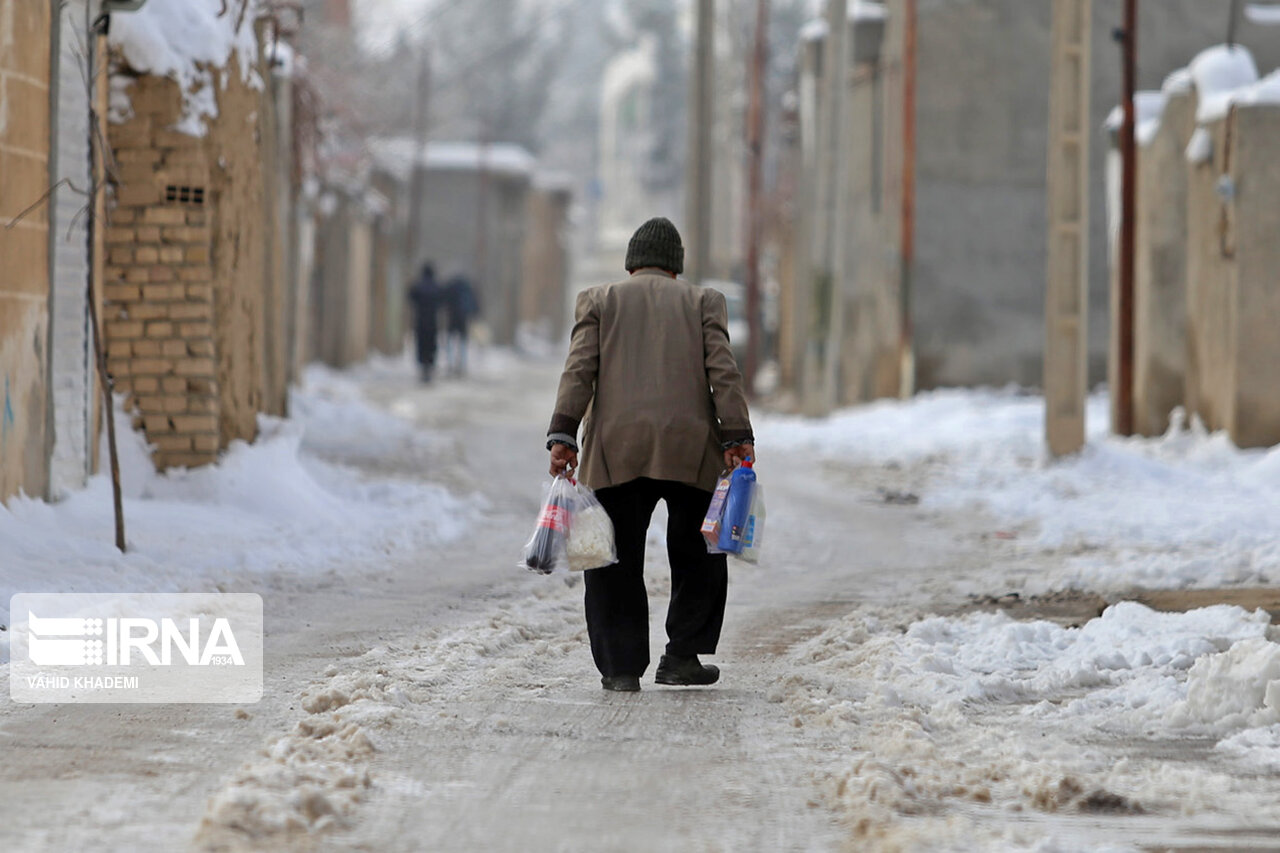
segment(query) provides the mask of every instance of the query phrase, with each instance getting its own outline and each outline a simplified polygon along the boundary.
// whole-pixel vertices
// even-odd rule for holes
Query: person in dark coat
[[[416,346],[416,356],[422,381],[430,381],[434,372],[437,348],[438,328],[438,312],[441,293],[435,277],[434,266],[430,263],[425,263],[422,267],[419,275],[410,288],[408,294],[414,313],[414,327]]]
[[[576,468],[578,480],[593,490],[614,524],[618,564],[585,572],[585,611],[592,654],[606,690],[636,691],[650,662],[649,613],[644,574],[646,535],[656,503],[663,499],[669,511],[666,538],[672,590],[665,626],[668,641],[655,673],[657,684],[708,685],[719,679],[719,668],[699,661],[698,654],[715,654],[728,599],[726,555],[710,553],[700,531],[720,472],[756,456],[743,381],[728,342],[726,298],[719,292],[680,280],[684,251],[678,230],[661,217],[643,224],[630,241],[625,262],[628,279],[587,289],[578,294],[570,351],[561,378],[547,439],[552,476]],[[580,469],[578,434],[582,429]]]
[[[446,314],[446,350],[447,368],[451,376],[462,376],[466,368],[466,351],[470,321],[479,311],[479,304],[473,287],[465,274],[459,273],[451,277],[444,287],[444,302]]]

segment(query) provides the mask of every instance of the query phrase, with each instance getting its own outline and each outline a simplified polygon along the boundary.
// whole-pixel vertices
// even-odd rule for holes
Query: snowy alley
[[[132,552],[122,557],[110,548],[110,505],[103,478],[58,506],[19,498],[0,517],[0,538],[17,544],[3,575],[4,592],[134,590],[259,592],[265,601],[267,670],[264,700],[252,705],[0,705],[0,733],[10,768],[0,799],[0,850],[1040,850],[1274,849],[1280,828],[1280,650],[1263,601],[1246,590],[1276,581],[1280,451],[1238,451],[1220,437],[1178,427],[1161,439],[1115,439],[1097,431],[1080,459],[1048,465],[1038,444],[1040,398],[1009,391],[947,391],[848,411],[822,422],[758,413],[761,480],[769,485],[770,516],[762,564],[733,564],[719,684],[701,689],[656,687],[649,672],[638,695],[602,692],[587,646],[578,577],[532,575],[515,565],[538,505],[546,455],[540,446],[560,360],[486,350],[469,380],[416,384],[409,362],[382,360],[343,373],[312,367],[294,397],[294,420],[264,422],[264,440],[234,448],[216,468],[156,475],[135,447],[124,469]],[[648,546],[654,658],[659,652],[667,581],[659,517]]]

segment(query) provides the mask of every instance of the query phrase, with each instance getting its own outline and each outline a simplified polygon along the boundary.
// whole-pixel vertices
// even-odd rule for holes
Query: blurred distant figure
[[[411,286],[408,294],[414,313],[414,326],[416,349],[416,359],[419,365],[420,377],[423,382],[429,382],[434,372],[438,340],[438,314],[441,292],[436,279],[433,265],[428,262],[423,265],[417,278]]]
[[[466,369],[466,353],[470,320],[479,313],[479,303],[474,289],[468,278],[463,273],[457,273],[449,279],[443,290],[444,305],[446,313],[447,333],[445,344],[447,370],[451,376],[462,376]]]

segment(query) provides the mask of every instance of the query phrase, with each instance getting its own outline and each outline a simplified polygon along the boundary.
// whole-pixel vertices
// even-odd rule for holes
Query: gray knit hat
[[[625,269],[629,272],[648,267],[654,267],[676,274],[683,273],[684,250],[679,232],[667,218],[657,217],[646,221],[634,234],[629,243],[625,264]]]

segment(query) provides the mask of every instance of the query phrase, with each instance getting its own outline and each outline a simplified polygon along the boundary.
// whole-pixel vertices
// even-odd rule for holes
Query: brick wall
[[[166,129],[176,121],[180,100],[175,82],[147,75],[136,79],[129,92],[135,116],[128,122],[109,126],[109,141],[119,167],[114,206],[108,219],[104,298],[104,319],[109,371],[148,440],[155,448],[154,460],[158,468],[212,463],[219,449],[219,404],[214,338],[215,327],[210,198],[208,192],[208,170],[202,140]]]

